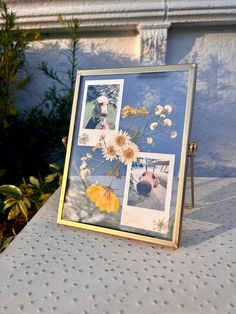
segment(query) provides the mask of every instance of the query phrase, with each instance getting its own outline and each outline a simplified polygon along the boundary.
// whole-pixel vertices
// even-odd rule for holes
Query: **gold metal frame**
[[[92,70],[78,71],[77,76],[73,102],[70,126],[68,139],[66,156],[62,186],[58,212],[57,223],[60,224],[108,234],[147,242],[176,249],[179,247],[180,239],[180,235],[182,219],[184,203],[184,196],[186,180],[187,166],[187,161],[188,145],[190,136],[192,117],[192,112],[195,89],[197,66],[196,64],[185,64],[181,65],[167,65],[152,67],[121,68],[117,69],[106,69]],[[80,81],[81,77],[90,75],[97,76],[124,74],[136,74],[162,72],[177,72],[179,71],[187,71],[189,75],[184,124],[183,132],[180,167],[175,216],[175,220],[173,228],[173,233],[172,240],[168,240],[156,238],[139,234],[92,225],[76,222],[69,221],[62,219],[62,215],[63,207],[66,191],[67,180],[70,162],[76,114],[77,104],[79,93]]]

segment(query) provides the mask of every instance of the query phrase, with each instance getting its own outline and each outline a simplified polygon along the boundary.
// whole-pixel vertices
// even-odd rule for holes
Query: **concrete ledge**
[[[125,0],[113,1],[98,0],[96,1],[89,0],[69,1],[62,0],[56,1],[45,0],[37,1],[26,1],[6,0],[12,10],[16,12],[19,18],[18,25],[25,29],[39,29],[42,31],[54,31],[61,28],[57,21],[57,17],[60,13],[66,18],[77,17],[81,22],[81,31],[116,30],[130,29],[135,30],[140,23],[161,23],[166,22],[179,25],[193,24],[204,25],[215,25],[236,24],[236,2],[232,0],[228,1],[203,1],[199,0],[187,1],[168,0],[146,1]]]

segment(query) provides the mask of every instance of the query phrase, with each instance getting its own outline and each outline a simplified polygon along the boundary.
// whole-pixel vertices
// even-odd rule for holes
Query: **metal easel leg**
[[[184,208],[190,209],[194,208],[195,203],[194,184],[194,159],[197,149],[197,142],[192,142],[188,147],[188,156],[190,164],[190,177],[191,183],[190,181],[191,197],[191,204],[183,206],[186,207]],[[189,163],[188,164],[189,166]]]

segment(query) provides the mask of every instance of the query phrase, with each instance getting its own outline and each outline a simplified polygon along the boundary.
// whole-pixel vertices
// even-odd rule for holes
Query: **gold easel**
[[[194,157],[196,157],[196,154],[198,146],[197,142],[194,141],[188,145],[188,151],[187,170],[190,161],[190,180],[191,198],[191,204],[185,204],[184,208],[190,209],[194,208],[195,203],[194,194]]]

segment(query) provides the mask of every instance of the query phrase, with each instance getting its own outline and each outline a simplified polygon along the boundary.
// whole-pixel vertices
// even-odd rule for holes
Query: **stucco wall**
[[[196,174],[199,176],[236,176],[236,143],[235,139],[236,129],[236,91],[235,87],[236,77],[236,62],[235,58],[236,46],[236,31],[231,27],[204,27],[193,29],[175,29],[169,32],[167,54],[167,63],[175,63],[196,62],[198,66],[197,88],[196,90],[192,137],[199,142],[199,149],[196,160]]]
[[[198,64],[197,86],[193,122],[192,138],[198,141],[199,145],[196,161],[196,176],[236,176],[236,143],[235,139],[236,129],[236,93],[235,89],[236,75],[235,53],[236,49],[236,32],[231,26],[214,26],[216,27],[174,28],[168,31],[168,37],[166,63],[171,64],[194,62]],[[91,68],[114,67],[135,66],[140,64],[138,44],[138,36],[134,31],[110,35],[106,33],[94,36],[90,34],[81,38],[78,56],[78,68],[82,69]],[[51,84],[37,69],[38,63],[42,60],[46,60],[58,70],[63,70],[62,64],[66,61],[63,51],[69,43],[67,39],[56,39],[50,38],[32,44],[29,53],[29,61],[28,68],[30,72],[34,74],[34,79],[25,92],[20,95],[21,106],[29,106],[38,102],[47,86]]]

